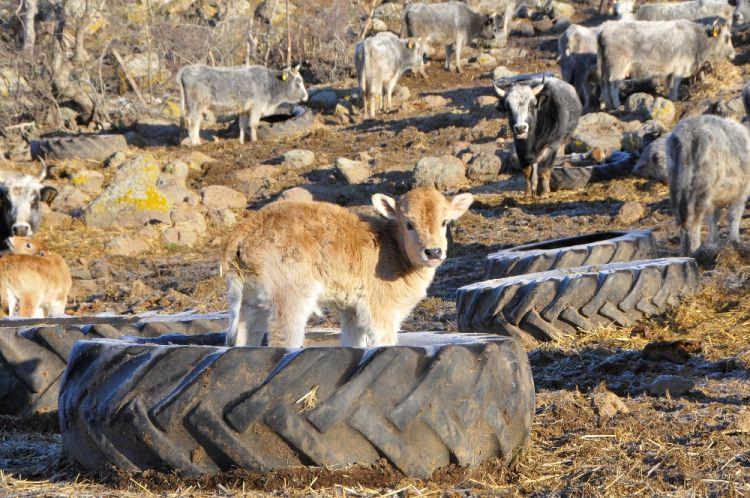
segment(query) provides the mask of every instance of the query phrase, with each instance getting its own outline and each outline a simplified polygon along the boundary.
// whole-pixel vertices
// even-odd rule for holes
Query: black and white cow
[[[504,99],[499,110],[507,110],[514,139],[515,150],[526,179],[526,195],[535,196],[538,192],[545,197],[550,191],[551,168],[561,145],[570,138],[576,127],[582,112],[582,106],[574,88],[566,82],[555,78],[546,78],[536,85],[516,83],[506,91],[495,82],[495,92]],[[538,184],[541,177],[541,190]]]
[[[51,203],[57,195],[58,191],[54,187],[41,185],[46,175],[46,169],[44,165],[39,176],[35,176],[9,171],[0,172],[0,209],[3,213],[0,217],[0,244],[12,236],[21,236],[28,237],[37,232],[42,218],[41,203]]]

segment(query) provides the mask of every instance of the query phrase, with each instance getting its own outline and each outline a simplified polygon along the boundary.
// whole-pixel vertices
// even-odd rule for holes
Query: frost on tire
[[[81,159],[99,161],[103,161],[115,153],[127,149],[127,143],[124,135],[114,134],[106,134],[102,135],[87,135],[49,138],[31,141],[31,154],[33,158],[52,159]]]
[[[215,334],[212,346],[204,335],[198,346],[184,338],[175,344],[105,340],[80,341],[75,347],[61,387],[59,412],[65,451],[87,469],[99,469],[111,464],[129,472],[153,468],[192,475],[211,474],[236,467],[257,471],[300,465],[333,466],[374,462],[383,457],[407,476],[428,477],[438,468],[454,463],[470,467],[498,456],[509,461],[520,451],[529,436],[534,408],[534,386],[526,354],[517,340],[495,336],[456,334],[409,333],[401,335],[400,346],[366,349],[325,346],[292,350],[264,347],[223,348],[224,334]]]
[[[184,315],[174,315],[175,321],[169,321],[169,317],[161,317],[157,320],[123,325],[101,324],[80,326],[0,327],[0,414],[24,415],[57,410],[59,385],[70,354],[76,341],[89,338],[117,338],[130,335],[146,336],[159,335],[168,331],[194,334],[220,330],[226,325],[225,317],[191,320]]]
[[[488,255],[486,279],[490,279],[580,266],[604,264],[627,261],[649,259],[656,257],[657,253],[655,241],[650,230],[637,230],[635,231],[622,231],[600,232],[579,236],[548,240],[509,248]]]
[[[457,292],[457,313],[459,329],[466,332],[498,333],[533,341],[557,340],[564,335],[572,335],[580,331],[590,331],[599,326],[613,324],[626,327],[643,317],[660,314],[678,303],[681,298],[698,290],[699,280],[697,267],[693,258],[665,258],[549,271],[480,282],[460,288]]]

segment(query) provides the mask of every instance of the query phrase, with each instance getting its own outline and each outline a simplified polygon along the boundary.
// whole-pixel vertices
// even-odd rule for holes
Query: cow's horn
[[[46,163],[44,159],[40,158],[41,164],[42,165],[41,170],[39,174],[39,179],[40,181],[45,179],[47,175],[47,167]]]

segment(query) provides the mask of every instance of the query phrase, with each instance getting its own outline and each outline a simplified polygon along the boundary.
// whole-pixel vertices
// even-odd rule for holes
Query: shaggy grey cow
[[[697,20],[712,17],[719,17],[724,19],[730,25],[733,21],[734,8],[725,1],[715,0],[691,0],[691,1],[668,3],[653,3],[641,5],[637,10],[635,14],[635,20],[648,21],[691,20]]]
[[[666,147],[667,137],[663,136],[658,138],[646,146],[643,150],[636,164],[633,169],[633,174],[640,177],[655,180],[667,184],[668,182],[668,172],[666,154]]]
[[[42,219],[41,202],[50,204],[59,192],[53,187],[40,184],[46,176],[46,169],[44,165],[39,176],[28,175],[10,171],[0,171],[0,196],[2,216],[0,216],[0,241],[4,241],[12,236],[18,236],[31,237],[38,229]]]
[[[250,123],[250,141],[257,141],[257,125],[262,117],[272,114],[281,103],[293,104],[307,100],[308,95],[299,72],[299,66],[278,71],[259,66],[213,67],[202,65],[190,65],[182,68],[176,76],[180,91],[181,120],[180,124],[181,134],[186,120],[191,145],[200,145],[200,125],[203,113],[210,110],[218,114],[239,114],[239,142],[244,144],[245,130]]]
[[[696,251],[701,246],[701,226],[705,217],[709,226],[709,242],[716,245],[717,233],[717,223],[721,209],[728,207],[730,227],[729,241],[739,242],[740,223],[750,191],[750,135],[745,126],[731,120],[711,115],[700,115],[681,120],[667,138],[667,159],[672,207],[680,230],[682,254],[687,255]]]
[[[596,84],[597,54],[598,46],[597,37],[602,27],[588,28],[574,24],[567,28],[558,41],[559,61],[563,80],[573,85],[585,109],[589,107],[592,94],[595,90]]]
[[[521,83],[515,84],[507,91],[495,84],[495,92],[505,101],[497,107],[509,113],[509,120],[514,137],[514,147],[526,180],[526,196],[537,196],[541,177],[541,195],[546,196],[550,191],[550,183],[551,169],[560,146],[569,139],[576,127],[582,112],[582,107],[574,89],[570,84],[556,78],[545,78],[542,82],[532,86]]]
[[[421,71],[423,66],[423,50],[421,44],[414,39],[403,40],[398,38],[395,34],[388,32],[381,32],[357,44],[355,48],[354,61],[365,117],[368,117],[368,99],[369,101],[369,116],[374,118],[376,109],[391,109],[392,94],[397,82],[405,71],[410,70],[417,72]],[[383,93],[385,85],[385,104],[383,107]]]
[[[462,47],[473,40],[478,38],[491,40],[498,38],[503,27],[498,16],[494,15],[476,13],[464,3],[455,1],[441,3],[430,4],[416,3],[411,3],[404,10],[403,24],[406,36],[419,38],[421,42],[427,45],[437,44],[445,46],[445,69],[450,71],[450,63],[451,55],[455,53],[456,68],[457,72],[461,72],[460,60]]]
[[[717,21],[707,26],[684,20],[672,21],[625,21],[605,23],[598,38],[598,67],[601,96],[608,107],[616,109],[620,106],[619,90],[625,79],[665,79],[670,90],[669,98],[677,101],[680,82],[684,79],[696,75],[706,63],[734,57],[730,31],[725,23]]]

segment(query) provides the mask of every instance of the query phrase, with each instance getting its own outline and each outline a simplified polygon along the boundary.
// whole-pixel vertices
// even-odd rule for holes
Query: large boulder
[[[668,127],[675,121],[676,115],[676,109],[673,103],[669,100],[662,97],[654,97],[647,93],[640,92],[629,95],[626,101],[625,108],[626,112],[634,114],[642,119],[651,120],[657,120],[664,125]]]
[[[152,156],[144,154],[122,164],[118,169],[113,179],[109,185],[84,211],[84,217],[87,225],[105,228],[110,227],[129,227],[140,226],[153,222],[169,223],[172,204],[157,185],[161,172],[159,165]]]
[[[577,152],[582,153],[587,152],[595,148],[600,148],[607,156],[613,152],[621,149],[622,143],[621,138],[624,132],[636,129],[641,125],[638,122],[626,123],[607,113],[599,112],[601,113],[591,113],[583,115],[579,120],[577,127],[573,134],[568,148],[570,152]]]
[[[434,186],[439,189],[450,189],[460,186],[466,182],[466,166],[461,160],[455,157],[447,155],[441,156],[425,156],[417,162],[414,171],[414,178],[417,186]]]
[[[241,209],[246,208],[247,200],[242,193],[228,187],[219,185],[211,185],[201,189],[201,202],[209,209],[222,209],[226,208],[235,209]]]

